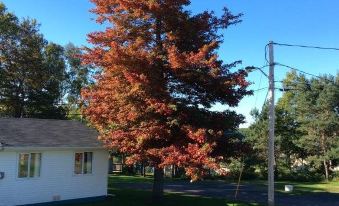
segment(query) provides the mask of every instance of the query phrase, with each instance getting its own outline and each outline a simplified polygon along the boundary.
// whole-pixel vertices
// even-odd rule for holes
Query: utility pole
[[[269,101],[268,99],[269,105],[269,129],[268,150],[268,206],[274,206],[275,202],[274,201],[274,168],[275,162],[274,147],[275,135],[274,137],[275,125],[275,115],[274,94],[275,87],[274,76],[274,58],[273,43],[271,40],[268,45],[269,51],[269,97],[268,95]]]

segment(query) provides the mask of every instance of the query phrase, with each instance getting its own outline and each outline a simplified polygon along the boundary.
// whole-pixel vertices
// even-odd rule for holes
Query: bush
[[[305,168],[297,170],[293,170],[288,172],[281,173],[279,177],[280,180],[288,180],[304,182],[315,182],[323,180],[324,178],[323,174],[316,170],[308,167],[305,167]]]

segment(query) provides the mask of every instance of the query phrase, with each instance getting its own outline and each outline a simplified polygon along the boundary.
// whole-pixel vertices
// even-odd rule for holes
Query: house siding
[[[104,150],[77,150],[60,151],[38,151],[34,150],[18,151],[0,151],[0,172],[5,172],[5,176],[4,179],[0,179],[0,206],[9,206],[50,202],[56,197],[60,197],[60,200],[67,200],[103,196],[107,195],[107,182],[108,160],[108,152]],[[29,179],[21,179],[17,177],[18,171],[18,154],[22,152],[39,152],[42,154],[41,167],[41,172],[40,177]],[[86,175],[74,175],[74,152],[93,152],[93,173]]]

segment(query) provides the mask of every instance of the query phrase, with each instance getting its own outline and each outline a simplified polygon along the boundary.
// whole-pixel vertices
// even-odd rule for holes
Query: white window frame
[[[94,152],[90,151],[77,151],[79,152],[74,152],[73,159],[73,175],[76,176],[93,175],[94,171],[93,165],[94,159]],[[85,153],[92,153],[91,166],[91,173],[84,173],[85,161]],[[77,174],[75,170],[76,153],[77,154],[82,154],[81,169],[81,173]]]
[[[17,153],[17,162],[16,167],[17,169],[16,174],[16,178],[20,180],[31,179],[39,179],[41,176],[42,160],[42,153],[40,152],[19,152],[21,153]],[[30,177],[30,172],[31,156],[33,154],[40,154],[40,158],[39,171],[39,176],[34,177]],[[20,160],[20,156],[22,155],[27,155],[29,156],[28,159],[27,177],[19,177],[20,168],[19,166]]]

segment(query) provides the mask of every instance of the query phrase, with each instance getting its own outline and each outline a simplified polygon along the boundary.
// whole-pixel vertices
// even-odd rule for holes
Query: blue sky
[[[242,60],[243,64],[238,68],[252,65],[257,66],[265,65],[264,52],[264,47],[270,40],[283,43],[314,45],[329,47],[339,47],[339,1],[329,0],[274,0],[192,0],[191,10],[195,13],[205,10],[214,10],[217,14],[221,13],[223,6],[227,6],[234,13],[243,13],[242,23],[231,27],[224,32],[225,41],[219,52],[220,58],[229,63],[235,60]],[[7,6],[8,10],[20,17],[29,17],[37,19],[41,24],[41,31],[49,41],[64,45],[70,42],[80,46],[86,44],[86,33],[103,29],[93,21],[94,16],[89,11],[93,5],[87,0],[0,0]],[[339,70],[339,52],[301,49],[284,47],[275,47],[275,61],[289,65],[314,74],[330,74],[335,75]],[[246,128],[252,120],[249,114],[254,107],[261,108],[267,91],[263,90],[249,97],[244,98],[235,110],[245,115],[247,123],[241,126]],[[254,72],[249,75],[249,81],[253,82],[251,89],[267,87],[267,79],[258,72]],[[288,69],[276,66],[276,80],[282,80]],[[224,109],[219,104],[215,109]],[[282,95],[278,91],[277,98]]]

